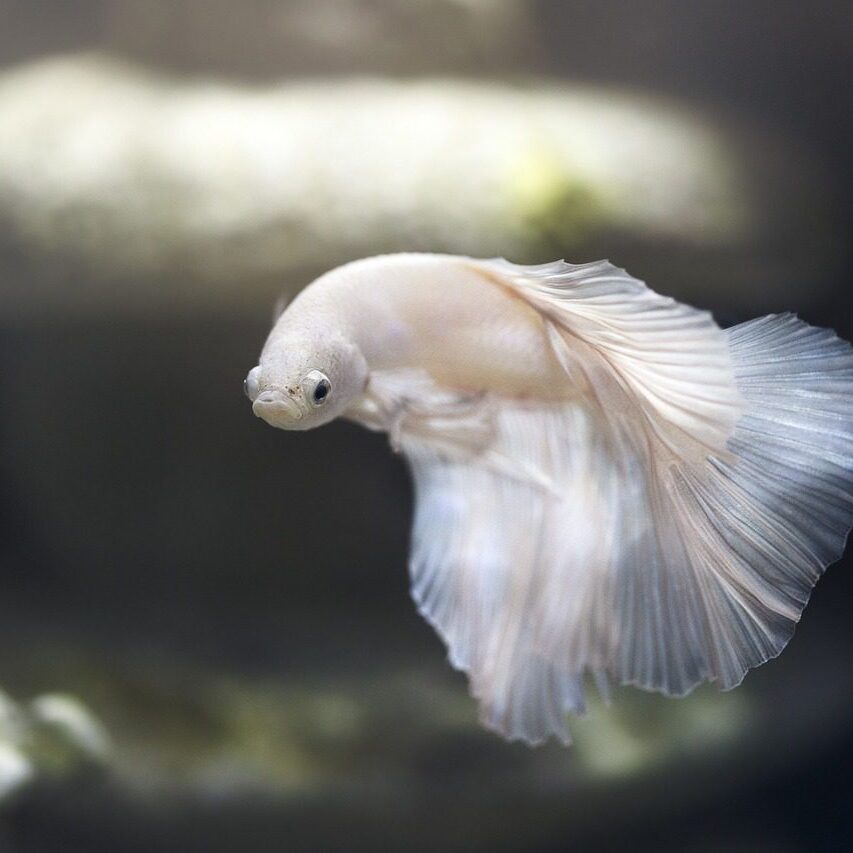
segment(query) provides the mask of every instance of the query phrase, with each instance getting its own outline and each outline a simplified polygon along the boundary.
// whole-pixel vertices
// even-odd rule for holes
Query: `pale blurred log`
[[[794,245],[774,197],[784,176],[784,194],[794,210],[820,205],[805,162],[794,164],[777,144],[756,152],[756,139],[726,129],[673,104],[613,91],[541,84],[520,86],[441,80],[398,82],[375,79],[291,83],[262,88],[170,79],[96,56],[76,56],[23,67],[0,76],[0,217],[27,252],[62,269],[67,262],[83,263],[71,281],[50,275],[3,283],[4,304],[70,305],[93,293],[104,311],[114,305],[169,305],[188,297],[192,304],[234,304],[304,284],[307,274],[355,256],[394,250],[442,251],[534,261],[565,254],[582,261],[603,253],[626,266],[647,255],[653,259],[639,274],[667,268],[688,284],[653,282],[688,299],[704,288],[725,289],[744,302],[744,284],[773,270],[775,287],[783,288],[817,263],[813,252]]]

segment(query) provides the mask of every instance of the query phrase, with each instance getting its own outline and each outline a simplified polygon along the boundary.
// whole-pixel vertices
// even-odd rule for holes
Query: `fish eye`
[[[245,395],[250,401],[254,401],[254,400],[258,393],[259,389],[257,375],[258,377],[259,367],[254,367],[243,381],[243,391]]]
[[[328,378],[322,372],[315,370],[311,370],[306,376],[302,383],[306,398],[316,407],[323,405],[331,392],[331,384]]]

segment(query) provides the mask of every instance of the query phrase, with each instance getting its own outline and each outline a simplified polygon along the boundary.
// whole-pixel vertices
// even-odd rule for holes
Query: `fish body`
[[[271,333],[265,352],[276,348],[289,349],[289,342],[303,332],[324,334],[332,326],[360,349],[370,371],[421,369],[449,387],[500,393],[516,397],[539,395],[554,397],[570,394],[568,378],[550,348],[541,315],[507,288],[499,285],[469,259],[453,256],[415,254],[382,256],[354,262],[321,277],[295,299]]]
[[[706,679],[726,688],[737,685],[748,669],[778,654],[789,639],[811,588],[827,564],[840,557],[853,515],[853,351],[832,332],[809,326],[791,315],[770,316],[723,331],[710,315],[660,295],[608,262],[520,266],[501,260],[404,253],[365,259],[333,270],[309,285],[280,315],[245,386],[256,414],[275,427],[306,430],[342,416],[389,434],[392,446],[406,456],[415,479],[416,505],[410,571],[414,601],[448,645],[451,664],[467,672],[485,724],[506,736],[536,744],[552,736],[569,743],[565,714],[584,710],[584,678],[591,675],[603,691],[610,680],[681,696]]]

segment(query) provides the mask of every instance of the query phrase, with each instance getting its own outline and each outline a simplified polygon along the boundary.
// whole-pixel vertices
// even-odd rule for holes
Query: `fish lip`
[[[252,405],[253,413],[268,422],[277,415],[284,415],[288,420],[297,421],[302,420],[303,412],[297,402],[279,391],[264,391],[257,396]]]

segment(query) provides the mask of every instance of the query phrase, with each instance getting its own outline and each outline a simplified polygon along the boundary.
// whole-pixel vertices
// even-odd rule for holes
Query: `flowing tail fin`
[[[829,329],[812,327],[791,314],[765,316],[727,330],[738,387],[748,407],[728,445],[738,459],[737,465],[719,465],[729,479],[746,497],[731,508],[738,513],[745,545],[749,534],[761,535],[765,526],[772,524],[780,554],[764,551],[764,575],[801,611],[824,568],[842,555],[853,516],[853,348]]]
[[[515,461],[517,471],[543,471],[553,488],[507,476],[488,463],[490,453],[449,455],[422,433],[402,433],[399,443],[412,464],[418,496],[411,568],[415,602],[448,644],[452,664],[467,671],[485,723],[510,738],[538,743],[550,736],[569,742],[564,713],[583,711],[583,678],[587,674],[680,696],[707,679],[726,689],[737,685],[748,670],[779,654],[790,638],[811,590],[826,566],[841,556],[853,516],[853,349],[829,330],[814,328],[789,315],[765,317],[722,332],[708,316],[658,296],[622,272],[602,263],[575,267],[559,264],[530,269],[506,265],[490,267],[542,313],[560,361],[588,376],[591,396],[562,404],[493,399],[490,454]]]

